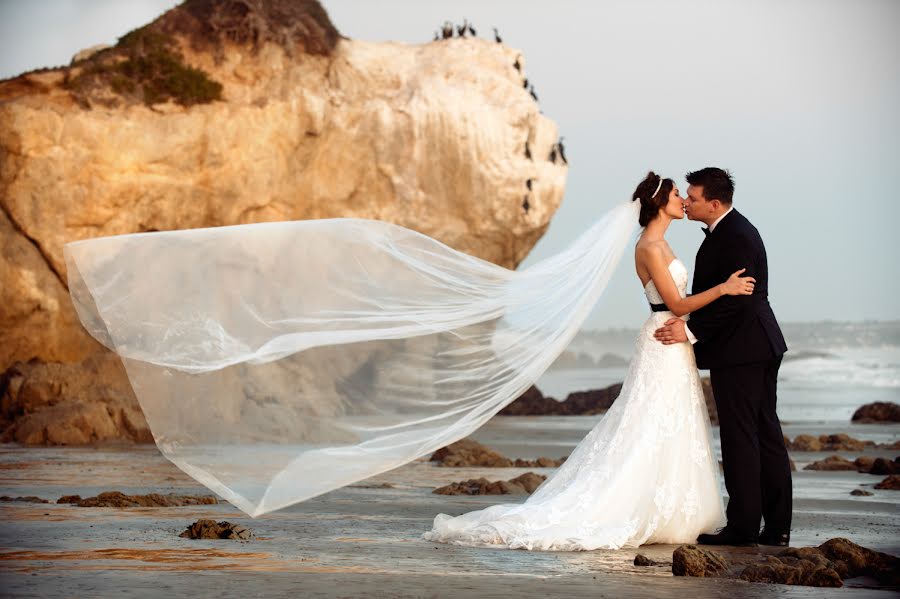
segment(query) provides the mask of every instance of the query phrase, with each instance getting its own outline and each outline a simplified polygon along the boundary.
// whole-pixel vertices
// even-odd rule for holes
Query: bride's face
[[[685,199],[681,197],[677,186],[673,186],[666,204],[662,209],[666,214],[674,220],[682,219],[685,215],[684,208]]]

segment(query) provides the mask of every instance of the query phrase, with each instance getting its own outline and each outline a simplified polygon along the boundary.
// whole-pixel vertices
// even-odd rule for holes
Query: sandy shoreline
[[[0,573],[6,593],[16,596],[107,596],[127,589],[129,596],[183,595],[194,589],[221,596],[298,593],[304,596],[451,596],[469,592],[482,597],[546,594],[582,596],[726,597],[738,592],[748,597],[894,596],[889,590],[873,590],[874,580],[849,579],[841,589],[779,586],[728,580],[678,578],[667,567],[636,567],[631,563],[636,553],[669,563],[675,546],[657,545],[617,551],[539,552],[459,547],[430,543],[418,538],[438,512],[456,514],[496,503],[522,501],[520,496],[443,496],[430,493],[437,486],[472,477],[509,478],[527,471],[549,474],[550,468],[441,468],[422,460],[255,520],[228,504],[166,508],[82,508],[59,504],[1,503]],[[78,448],[4,446],[0,458],[0,495],[36,495],[54,502],[59,496],[77,493],[84,497],[108,490],[136,493],[210,494],[207,490],[162,457],[153,446]],[[882,477],[850,472],[800,471],[795,473],[793,546],[815,545],[839,535],[873,549],[900,556],[900,492],[875,490],[873,497],[850,497],[849,491],[862,485],[874,486]],[[496,418],[472,436],[511,457],[565,456],[595,420],[573,416],[559,423],[538,418]],[[253,541],[193,541],[176,536],[198,517],[239,522],[254,531]],[[899,425],[874,425],[867,427],[842,427],[856,437],[892,441],[900,436]],[[820,454],[791,453],[800,468]],[[803,432],[841,432],[832,427],[805,426]],[[889,450],[868,450],[865,454],[894,457]],[[738,558],[754,549],[737,549],[729,557]],[[759,553],[776,552],[761,547]]]

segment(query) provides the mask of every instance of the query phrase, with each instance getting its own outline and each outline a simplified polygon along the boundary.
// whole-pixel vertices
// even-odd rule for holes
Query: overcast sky
[[[482,37],[498,26],[506,44],[524,51],[527,77],[535,84],[544,114],[556,121],[566,139],[570,167],[565,198],[548,231],[522,266],[560,250],[595,218],[630,195],[637,182],[651,169],[675,179],[683,191],[686,171],[712,165],[729,168],[736,179],[735,204],[762,232],[769,256],[771,302],[781,321],[900,319],[900,87],[900,2],[893,0],[666,1],[578,2],[494,1],[326,0],[324,4],[339,31],[352,38],[420,43],[429,41],[442,21],[469,19]],[[178,2],[151,0],[0,0],[0,79],[34,68],[68,63],[75,51],[99,43],[115,43],[118,36],[153,19]],[[638,327],[648,312],[628,255],[586,324],[587,328]],[[673,223],[669,243],[690,268],[702,236],[697,223]]]

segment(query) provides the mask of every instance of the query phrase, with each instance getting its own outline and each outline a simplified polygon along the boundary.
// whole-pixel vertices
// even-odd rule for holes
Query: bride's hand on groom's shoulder
[[[654,334],[655,339],[666,345],[689,341],[685,329],[685,321],[677,316],[666,321],[663,326],[657,329]]]

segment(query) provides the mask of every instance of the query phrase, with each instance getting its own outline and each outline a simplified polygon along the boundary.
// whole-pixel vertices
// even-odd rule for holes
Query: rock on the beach
[[[578,392],[574,392],[568,395],[564,401],[560,401],[548,396],[544,396],[534,385],[521,396],[501,410],[497,415],[506,416],[570,415],[589,415],[602,413],[609,409],[621,390],[622,385],[618,383],[602,389]]]
[[[431,456],[429,461],[437,461],[441,466],[452,467],[480,466],[485,467],[510,467],[514,464],[510,459],[474,440],[465,438],[437,450]]]
[[[891,475],[886,478],[874,486],[875,489],[888,490],[900,490],[900,475]]]
[[[218,522],[210,519],[200,519],[189,526],[186,530],[179,534],[179,537],[194,539],[220,539],[249,540],[252,536],[252,532],[247,528],[241,525],[223,521]]]
[[[879,457],[874,460],[868,471],[869,474],[878,475],[885,475],[900,474],[900,455],[892,460],[894,461]]]
[[[651,566],[665,565],[655,561],[641,554],[637,554],[633,561],[633,565],[638,566],[644,567]]]
[[[895,457],[893,461],[880,457],[876,458],[869,456],[860,456],[853,462],[858,472],[876,475],[882,475],[900,474],[900,457]]]
[[[317,2],[244,2],[238,17],[230,3],[187,0],[122,38],[114,47],[82,53],[71,66],[29,72],[0,82],[0,358],[0,429],[5,440],[29,444],[78,444],[109,440],[152,441],[121,366],[101,364],[109,352],[83,330],[68,295],[64,243],[109,235],[275,221],[353,217],[382,220],[408,227],[474,256],[514,269],[544,234],[563,197],[567,166],[544,159],[558,139],[557,125],[541,113],[512,63],[523,60],[518,49],[475,37],[414,45],[343,38]],[[169,100],[155,99],[156,82],[132,81],[118,64],[138,60],[131,54],[158,44],[168,53],[137,57],[171,56],[182,71],[199,76],[184,83]],[[352,373],[360,364],[348,359],[336,376]],[[217,90],[215,97],[183,97],[206,89]],[[93,386],[77,382],[83,371]],[[525,156],[526,143],[535,159]]]
[[[726,572],[728,568],[727,563],[723,557],[712,551],[700,548],[695,545],[684,545],[677,548],[673,553],[672,573],[676,576],[710,577],[720,575]]]
[[[498,414],[502,416],[577,415],[593,415],[605,413],[613,404],[621,391],[622,383],[617,383],[601,389],[574,392],[569,394],[564,401],[559,401],[551,397],[543,395],[537,387],[532,386],[521,396],[502,409]],[[701,382],[710,419],[713,424],[718,424],[717,412],[710,381],[708,377],[703,377]]]
[[[900,405],[893,402],[873,402],[862,406],[855,411],[851,419],[852,422],[861,423],[900,422]]]
[[[503,456],[497,452],[472,439],[466,438],[439,449],[432,454],[429,461],[437,461],[441,466],[450,467],[544,467],[549,468],[558,466],[565,461],[565,457],[558,459],[543,457],[531,460],[519,458],[512,460]]]
[[[536,488],[546,480],[546,476],[528,472],[509,480],[491,481],[485,478],[473,479],[455,483],[434,489],[431,493],[445,495],[504,495],[511,494],[516,495],[533,493]]]
[[[744,581],[774,584],[799,585],[819,587],[843,587],[843,580],[834,568],[834,564],[817,552],[808,554],[802,553],[803,557],[792,555],[767,556],[763,562],[747,565],[738,577]]]
[[[861,489],[854,489],[849,493],[853,496],[872,496],[873,494],[874,493]]]
[[[833,538],[816,547],[793,547],[785,549],[775,555],[765,556],[762,561],[747,565],[740,574],[741,579],[753,582],[824,587],[839,587],[843,585],[843,580],[860,576],[871,576],[884,585],[896,585],[900,579],[900,558],[866,548],[856,544],[845,538]]]
[[[56,503],[59,504],[77,504],[83,500],[80,495],[74,494],[76,495],[66,495],[59,498]]]
[[[866,575],[873,577],[883,584],[894,586],[900,585],[900,558],[888,554],[863,547],[845,538],[831,538],[818,546],[818,550],[835,564],[840,575],[843,579]]]
[[[36,496],[19,496],[15,497],[9,496],[0,496],[0,502],[17,502],[40,503],[51,503],[47,500]]]
[[[833,455],[825,458],[825,459],[813,462],[804,467],[804,470],[825,471],[857,471],[857,464],[837,455]]]
[[[117,491],[102,492],[98,496],[82,499],[74,504],[80,507],[167,507],[193,505],[209,505],[218,503],[218,498],[211,496],[188,496],[169,494],[161,494],[153,493],[145,495],[127,495]]]
[[[788,437],[784,437],[786,447],[792,451],[806,451],[810,452],[829,451],[861,451],[867,448],[875,447],[876,445],[873,441],[856,439],[844,433],[816,436],[805,434],[798,435],[792,443]]]

